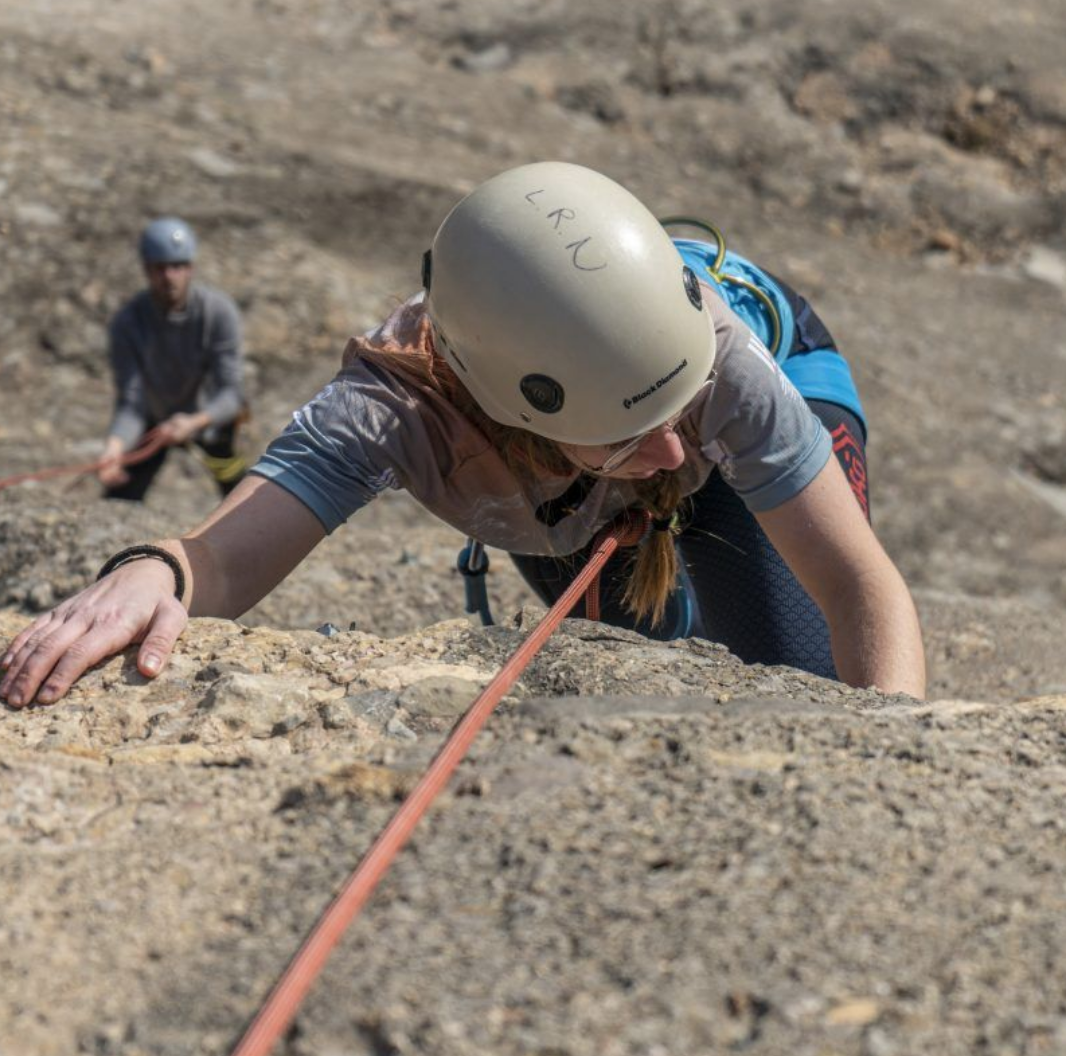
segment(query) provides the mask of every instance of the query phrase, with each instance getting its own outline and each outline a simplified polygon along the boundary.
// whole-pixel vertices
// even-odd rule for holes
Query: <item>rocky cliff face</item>
[[[1060,645],[1066,600],[1066,359],[1064,355],[1066,112],[1060,4],[1038,0],[995,14],[955,0],[735,8],[699,3],[522,4],[243,0],[230,4],[56,0],[0,13],[0,476],[94,457],[110,413],[103,331],[110,313],[138,286],[133,235],[156,212],[185,214],[202,234],[201,276],[235,295],[247,324],[254,419],[244,437],[252,455],[334,371],[343,342],[418,285],[418,257],[445,211],[474,182],[506,166],[548,156],[584,162],[619,177],[659,211],[709,214],[731,242],[809,295],[849,355],[868,410],[874,525],[916,592],[930,658],[929,702],[855,691],[787,669],[748,667],[706,641],[665,644],[570,620],[524,673],[329,964],[279,1052],[310,1054],[845,1054],[1066,1053],[1062,1000],[1066,787],[1066,670]],[[225,1054],[304,935],[469,704],[539,615],[505,556],[493,553],[490,593],[498,627],[470,625],[454,560],[462,540],[400,496],[385,497],[320,546],[288,581],[238,622],[193,620],[166,674],[148,684],[122,656],[95,669],[58,706],[0,713],[1,1051],[5,1056]],[[117,510],[80,479],[0,492],[0,639],[88,582],[111,551],[193,525],[214,502],[201,467],[177,452],[145,507]]]
[[[1066,916],[1061,887],[1066,696],[1046,696],[1010,704],[882,698],[783,669],[748,668],[708,642],[661,643],[575,620],[552,639],[507,699],[323,973],[283,1052],[673,1052],[901,1052],[1054,1051],[1066,1041],[1057,974]],[[164,677],[148,684],[120,657],[90,674],[61,706],[7,715],[0,729],[4,854],[5,1052],[223,1053],[339,884],[423,770],[448,729],[524,635],[524,626],[477,629],[453,620],[388,640],[357,631],[330,636],[196,620]]]

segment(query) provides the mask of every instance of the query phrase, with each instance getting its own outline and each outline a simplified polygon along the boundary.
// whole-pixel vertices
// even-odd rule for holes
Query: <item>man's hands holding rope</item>
[[[192,414],[181,412],[172,415],[140,439],[137,447],[127,454],[121,439],[115,436],[108,437],[96,468],[98,480],[105,488],[115,488],[127,483],[131,477],[124,466],[139,461],[164,446],[177,446],[187,443],[210,424],[210,418],[203,412]]]
[[[203,413],[188,414],[179,412],[174,414],[159,425],[159,432],[166,444],[173,446],[181,445],[192,439],[210,424],[210,417]]]
[[[118,487],[128,482],[131,477],[124,467],[124,446],[122,440],[115,436],[110,436],[107,440],[99,461],[97,471],[97,478],[103,486],[109,488]]]
[[[0,697],[14,708],[33,703],[51,704],[64,695],[75,681],[91,667],[134,642],[140,643],[136,665],[143,676],[153,677],[160,673],[188,619],[185,608],[174,596],[174,575],[165,563],[154,560],[139,560],[119,569],[37,619],[11,642],[0,661]]]

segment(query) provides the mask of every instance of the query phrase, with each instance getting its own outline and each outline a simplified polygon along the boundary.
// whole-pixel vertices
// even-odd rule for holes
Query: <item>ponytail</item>
[[[666,472],[659,474],[646,485],[639,488],[641,504],[652,516],[652,529],[636,549],[623,598],[624,607],[638,620],[648,618],[652,627],[657,627],[662,621],[668,599],[676,586],[678,574],[678,561],[674,545],[674,537],[681,529],[678,509],[682,498],[677,474]]]

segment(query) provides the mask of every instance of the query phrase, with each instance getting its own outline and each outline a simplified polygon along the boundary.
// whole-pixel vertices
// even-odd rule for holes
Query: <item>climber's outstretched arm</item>
[[[155,677],[163,668],[190,614],[237,617],[271,591],[325,537],[323,526],[304,504],[279,486],[258,476],[245,479],[203,524],[181,538],[155,542],[180,563],[186,583],[182,599],[175,597],[176,576],[165,561],[149,557],[127,563],[33,622],[3,651],[0,697],[13,707],[56,701],[89,667],[139,641],[138,666],[143,675]]]

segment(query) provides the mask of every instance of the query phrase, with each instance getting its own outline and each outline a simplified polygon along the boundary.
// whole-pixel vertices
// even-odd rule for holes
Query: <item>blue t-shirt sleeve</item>
[[[330,534],[383,490],[400,486],[395,467],[389,464],[386,436],[399,425],[395,410],[339,376],[294,414],[292,423],[268,447],[251,472],[273,481],[299,499],[313,512]]]
[[[827,431],[757,338],[745,328],[738,333],[747,340],[735,341],[720,354],[715,391],[705,407],[701,428],[706,456],[716,462],[723,479],[734,489],[750,511],[757,514],[775,508],[798,494],[817,476],[832,455],[832,442]]]
[[[803,433],[795,436],[789,450],[780,452],[782,460],[777,464],[781,469],[764,482],[755,486],[734,485],[746,507],[754,514],[774,509],[801,492],[818,474],[827,463],[832,453],[832,443],[829,434],[811,411],[810,416],[810,425]]]

